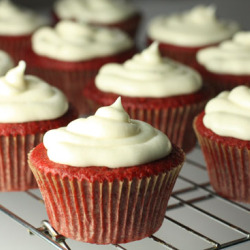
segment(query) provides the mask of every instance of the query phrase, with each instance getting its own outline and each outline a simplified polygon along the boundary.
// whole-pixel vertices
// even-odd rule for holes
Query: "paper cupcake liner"
[[[196,64],[196,53],[201,49],[208,47],[208,46],[189,47],[174,45],[161,42],[159,44],[159,49],[162,55],[166,57],[168,57],[179,62],[192,67]],[[148,39],[147,43],[150,44],[154,41],[153,40],[149,38]],[[208,45],[211,46],[216,44],[211,44],[213,45]]]
[[[0,34],[0,48],[8,53],[13,59],[15,63],[18,63],[19,61],[24,59],[26,49],[29,47],[30,47],[31,40],[30,39],[31,36],[1,36]]]
[[[33,165],[30,166],[37,180],[40,189],[45,200],[45,204],[51,225],[61,234],[69,238],[90,243],[103,244],[111,244],[123,243],[138,240],[143,238],[149,236],[159,229],[163,221],[169,198],[181,167],[180,165],[167,172],[149,177],[135,178],[131,180],[126,179],[100,182],[96,181],[92,183],[85,180],[75,179],[63,178],[56,174],[49,173],[45,174],[36,169]]]
[[[36,181],[28,165],[27,160],[27,155],[31,149],[38,145],[42,141],[43,133],[37,133],[39,134],[22,136],[23,135],[11,136],[1,136],[0,139],[0,192],[13,191],[21,191],[34,188],[38,188]]]
[[[226,143],[217,142],[217,141],[203,136],[194,124],[197,137],[201,147],[206,163],[211,185],[218,194],[226,198],[237,201],[250,203],[250,151],[247,147],[239,148]]]
[[[196,115],[203,110],[205,105],[206,101],[200,103],[182,106],[180,107],[170,107],[166,109],[144,109],[136,107],[127,107],[124,102],[124,107],[127,111],[132,119],[142,120],[150,124],[154,127],[160,130],[168,136],[171,142],[172,142],[183,149],[185,153],[191,151],[195,145],[197,140],[192,126],[193,120]]]
[[[246,85],[250,87],[250,75],[238,75],[222,74],[210,72],[204,68],[204,67],[197,63],[194,67],[195,67],[197,71],[201,74],[205,82],[209,84],[214,90],[215,94],[216,95],[223,91],[227,90],[231,90],[236,87],[240,85]]]

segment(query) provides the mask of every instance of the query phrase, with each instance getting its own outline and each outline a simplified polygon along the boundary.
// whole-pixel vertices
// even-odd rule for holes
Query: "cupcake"
[[[143,120],[166,134],[174,144],[182,148],[184,152],[188,152],[195,146],[196,138],[192,127],[192,123],[195,116],[203,110],[206,103],[211,95],[209,88],[203,84],[200,76],[195,70],[160,55],[158,48],[158,44],[156,42],[144,50],[122,64],[114,63],[107,64],[102,67],[94,81],[88,83],[83,93],[88,102],[90,107],[96,108],[105,105],[109,105],[114,102],[118,96],[122,96],[123,100],[123,105],[125,109],[133,119]]]
[[[71,120],[76,119],[77,115],[73,108],[69,106],[66,98],[61,91],[49,85],[37,77],[29,75],[24,75],[26,65],[24,61],[21,61],[16,68],[9,70],[6,75],[0,78],[0,133],[1,137],[0,150],[0,157],[1,161],[0,168],[0,191],[21,191],[33,188],[37,188],[37,183],[27,163],[27,154],[32,148],[41,142],[44,134],[48,130],[67,125]]]
[[[25,49],[30,46],[31,35],[37,28],[41,26],[49,23],[48,19],[31,10],[21,7],[8,0],[2,0],[0,3],[0,48],[10,54],[16,63],[23,58]]]
[[[196,55],[197,51],[205,47],[217,44],[222,41],[230,38],[239,28],[237,23],[220,19],[215,16],[215,6],[207,6],[199,5],[187,11],[166,16],[162,15],[154,18],[149,22],[147,30],[148,42],[158,41],[160,50],[163,55],[188,65],[191,66],[195,63]]]
[[[216,46],[200,50],[197,54],[197,63],[196,68],[201,74],[205,81],[215,90],[215,95],[225,90],[231,90],[235,87],[241,85],[246,85],[250,86],[250,31],[242,31],[236,33],[232,39],[223,42]]]
[[[122,107],[120,98],[115,103],[109,106],[99,108],[95,114],[86,118],[78,118],[64,127],[50,131],[45,134],[43,142],[33,149],[29,155],[29,164],[36,178],[44,200],[50,222],[54,229],[68,238],[95,244],[115,244],[133,241],[149,236],[159,229],[163,221],[170,195],[184,160],[184,152],[176,146],[171,144],[166,135],[144,122],[131,119]]]
[[[79,22],[84,22],[89,23],[100,26],[116,28],[120,29],[133,37],[135,37],[141,19],[141,15],[140,13],[131,2],[122,0],[123,1],[111,0],[57,0],[54,5],[53,11],[54,17],[56,22],[60,20],[73,20]]]
[[[7,72],[9,70],[14,67],[14,62],[10,55],[6,52],[2,50],[0,50],[0,76],[4,76]]]
[[[135,52],[135,47],[133,42],[129,36],[120,30],[115,29],[95,27],[91,25],[82,23],[82,24],[71,21],[60,21],[54,28],[50,27],[43,27],[36,31],[32,37],[32,47],[27,53],[28,73],[39,76],[60,89],[65,93],[70,102],[74,104],[81,114],[87,114],[86,105],[81,92],[86,82],[94,78],[101,66],[108,62],[122,62],[133,55]]]
[[[207,103],[205,110],[194,119],[194,128],[200,144],[206,162],[211,184],[215,191],[223,197],[237,201],[250,203],[250,171],[249,167],[250,157],[250,120],[249,116],[250,110],[250,88],[243,85],[235,87],[232,91],[224,91]]]

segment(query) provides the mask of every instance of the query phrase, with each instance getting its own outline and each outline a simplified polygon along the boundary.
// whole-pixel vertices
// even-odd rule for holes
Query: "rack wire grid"
[[[0,193],[0,236],[1,249],[7,250],[18,249],[22,250],[35,249],[57,249],[66,250],[70,249],[75,250],[81,249],[92,250],[92,249],[101,250],[111,249],[130,250],[134,249],[138,250],[185,249],[224,249],[245,250],[250,249],[250,205],[231,201],[224,198],[215,193],[210,185],[203,157],[198,144],[195,149],[186,156],[186,161],[181,171],[170,199],[163,224],[159,230],[151,236],[142,240],[124,244],[114,245],[98,245],[79,242],[70,239],[66,239],[60,235],[52,228],[47,220],[46,210],[39,190],[30,190],[23,192]],[[14,224],[23,226],[17,228]]]

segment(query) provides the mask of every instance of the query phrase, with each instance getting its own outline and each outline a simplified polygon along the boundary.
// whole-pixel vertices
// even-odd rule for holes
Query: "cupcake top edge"
[[[49,24],[50,21],[49,18],[39,14],[29,9],[20,7],[9,0],[2,0],[4,1],[0,1],[0,35],[6,35],[10,36],[21,35],[30,35],[35,30],[39,27],[45,25]]]
[[[230,38],[235,32],[239,30],[239,26],[236,22],[223,20],[216,17],[216,10],[214,6],[199,5],[194,7],[190,10],[166,16],[158,16],[152,19],[149,23],[147,31],[149,37],[154,40],[180,46],[194,47],[199,46],[204,46],[217,43]]]
[[[63,115],[68,109],[68,102],[66,96],[58,89],[50,85],[39,78],[31,75],[25,75],[26,64],[24,61],[20,61],[17,67],[10,69],[5,76],[0,77],[0,123],[17,123],[35,121],[48,120],[57,118]]]
[[[205,127],[210,129],[216,134],[221,136],[230,137],[243,140],[250,140],[250,88],[244,85],[235,87],[232,91],[224,91],[208,102],[205,108],[205,114],[203,118],[203,122]]]
[[[108,106],[99,108],[94,115],[87,118],[79,118],[69,123],[67,127],[62,127],[58,129],[51,130],[46,133],[43,140],[44,145],[47,150],[48,157],[51,161],[76,167],[101,166],[106,166],[110,168],[127,167],[151,162],[165,157],[171,152],[172,146],[167,136],[147,123],[141,121],[130,119],[129,115],[124,110],[119,97],[114,104]]]
[[[234,35],[232,39],[222,42],[218,46],[214,46],[200,50],[197,54],[197,59],[198,63],[205,67],[209,71],[215,73],[223,74],[244,75],[250,75],[250,31],[239,31]]]
[[[128,1],[122,0],[119,1],[115,0],[80,0],[82,1],[76,0],[57,0],[54,5],[54,11],[57,16],[61,19],[74,19],[78,21],[83,21],[87,22],[96,23],[111,24],[115,22],[119,22],[124,20],[136,13],[136,9],[134,5]]]
[[[95,79],[96,88],[104,92],[111,92],[119,95],[133,97],[168,97],[193,93],[202,88],[202,79],[198,72],[184,65],[162,56],[160,54],[157,42],[154,42],[147,48],[142,51],[142,52],[135,55],[130,59],[121,64],[115,63],[108,63],[101,67]]]
[[[40,27],[32,36],[32,50],[38,55],[62,61],[75,62],[87,60],[102,57],[114,55],[132,48],[134,44],[133,40],[124,32],[118,29],[102,27],[98,27],[87,23],[79,23],[68,20],[64,20],[57,23],[55,27]]]

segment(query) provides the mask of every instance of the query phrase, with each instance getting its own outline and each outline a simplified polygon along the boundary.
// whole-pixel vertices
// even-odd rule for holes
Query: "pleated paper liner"
[[[194,126],[196,134],[202,150],[206,163],[211,185],[217,193],[226,198],[237,201],[242,202],[250,203],[250,142],[243,142],[244,145],[235,143],[236,140],[227,139],[223,138],[219,139],[217,135],[210,131],[208,135],[205,129],[207,130],[202,123],[204,113],[196,118],[194,122]]]
[[[115,174],[110,177],[104,173],[99,173],[94,177],[89,174],[89,178],[80,174],[73,168],[73,176],[62,169],[59,171],[52,168],[47,170],[42,163],[33,160],[35,156],[41,148],[40,145],[30,154],[30,166],[35,176],[44,199],[49,219],[52,226],[61,234],[69,238],[90,243],[103,244],[113,244],[124,243],[141,239],[149,236],[159,229],[162,224],[170,195],[184,160],[184,156],[181,150],[174,146],[173,153],[168,160],[162,162],[156,161],[150,165],[151,170],[147,172],[140,169],[144,166],[132,167],[137,173],[130,173],[129,167],[126,174]],[[173,159],[173,167],[164,166],[164,164],[168,165]],[[162,164],[160,172],[158,169],[158,164]],[[118,171],[123,171],[122,168]]]
[[[184,64],[188,66],[193,67],[196,63],[196,55],[198,51],[209,46],[213,46],[217,44],[212,44],[204,46],[195,46],[191,47],[187,46],[182,46],[170,44],[162,42],[159,42],[159,49],[162,55],[162,56],[167,57]],[[147,38],[147,44],[150,45],[153,41],[151,38]]]
[[[36,181],[28,165],[27,156],[30,151],[42,141],[44,133],[48,130],[62,126],[66,126],[71,120],[76,119],[78,115],[74,108],[72,106],[66,114],[59,118],[52,120],[36,122],[21,123],[11,124],[0,124],[1,135],[0,136],[0,192],[15,191],[23,191],[29,189],[38,188]]]
[[[31,41],[31,35],[15,36],[8,36],[0,35],[0,48],[9,54],[13,59],[16,64],[21,60],[23,60],[25,56],[25,51],[30,47]]]
[[[215,73],[211,72],[206,69],[201,65],[197,63],[194,66],[196,69],[201,75],[204,81],[208,83],[214,90],[214,95],[216,95],[226,90],[231,90],[236,87],[240,85],[246,85],[250,87],[250,74],[241,75],[237,75],[221,73]]]

